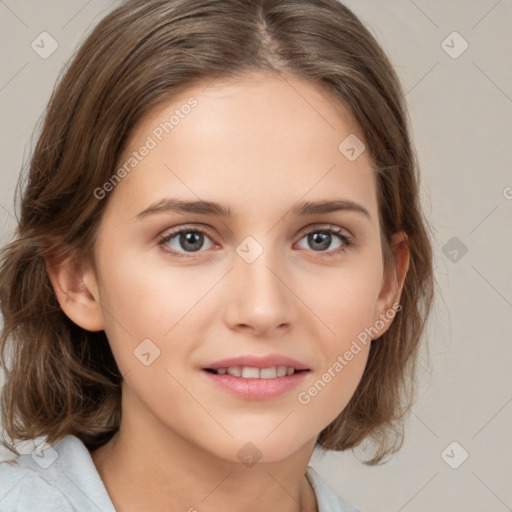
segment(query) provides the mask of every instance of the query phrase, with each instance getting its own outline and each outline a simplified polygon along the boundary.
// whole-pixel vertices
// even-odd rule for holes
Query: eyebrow
[[[234,216],[232,210],[228,207],[215,202],[203,200],[194,200],[192,201],[169,198],[165,198],[152,204],[147,208],[135,216],[135,220],[141,220],[151,215],[166,213],[191,213],[216,216],[224,218],[231,218]],[[292,215],[303,217],[307,216],[332,213],[342,211],[349,211],[362,214],[371,221],[371,216],[368,210],[360,204],[350,200],[326,200],[313,202],[305,201],[298,203],[292,207],[290,211]]]

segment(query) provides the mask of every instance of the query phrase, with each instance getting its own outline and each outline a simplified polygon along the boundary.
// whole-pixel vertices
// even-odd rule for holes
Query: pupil
[[[310,235],[310,241],[315,242],[311,245],[315,246],[313,245],[320,243],[320,249],[326,249],[329,247],[330,243],[330,237],[331,235],[327,233],[315,233]]]
[[[192,252],[197,249],[201,249],[200,248],[202,244],[202,233],[193,232],[189,232],[181,237],[183,242],[183,236],[186,242],[181,244],[182,248],[186,251]],[[194,243],[199,246],[194,248]],[[198,240],[201,243],[197,244]]]

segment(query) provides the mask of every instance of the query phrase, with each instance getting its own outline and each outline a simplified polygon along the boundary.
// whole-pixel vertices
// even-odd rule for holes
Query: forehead
[[[252,215],[263,208],[268,210],[270,204],[276,207],[302,200],[344,198],[363,203],[375,219],[377,214],[376,187],[374,172],[368,152],[364,151],[353,161],[343,151],[347,145],[344,141],[363,140],[363,136],[347,110],[321,88],[297,77],[259,72],[237,79],[203,82],[182,91],[150,111],[134,129],[117,166],[123,166],[138,152],[136,165],[126,167],[129,171],[114,192],[131,212],[166,196],[221,201],[236,213]],[[144,146],[152,148],[141,159],[140,154]]]

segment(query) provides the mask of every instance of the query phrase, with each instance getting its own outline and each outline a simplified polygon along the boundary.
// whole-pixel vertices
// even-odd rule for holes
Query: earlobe
[[[66,315],[75,323],[86,330],[94,332],[103,330],[104,326],[102,310],[99,303],[96,277],[91,269],[85,269],[74,260],[71,256],[64,259],[49,255],[45,260],[47,271],[59,304]]]
[[[410,251],[408,243],[408,237],[404,232],[394,234],[391,241],[391,246],[394,257],[386,274],[383,278],[381,291],[375,308],[374,323],[380,318],[392,314],[391,318],[393,318],[399,304],[402,291],[409,266],[410,256]],[[374,338],[382,336],[388,329],[391,324],[389,320]],[[393,315],[390,311],[393,310]]]

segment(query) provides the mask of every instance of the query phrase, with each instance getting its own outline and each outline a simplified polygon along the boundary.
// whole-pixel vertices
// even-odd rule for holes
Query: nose
[[[297,299],[294,295],[290,275],[284,268],[283,262],[273,255],[271,249],[265,249],[262,254],[251,263],[236,255],[234,266],[228,277],[228,287],[227,294],[229,298],[224,311],[224,319],[229,328],[249,332],[255,335],[260,336],[275,334],[279,331],[287,331],[297,321]]]

